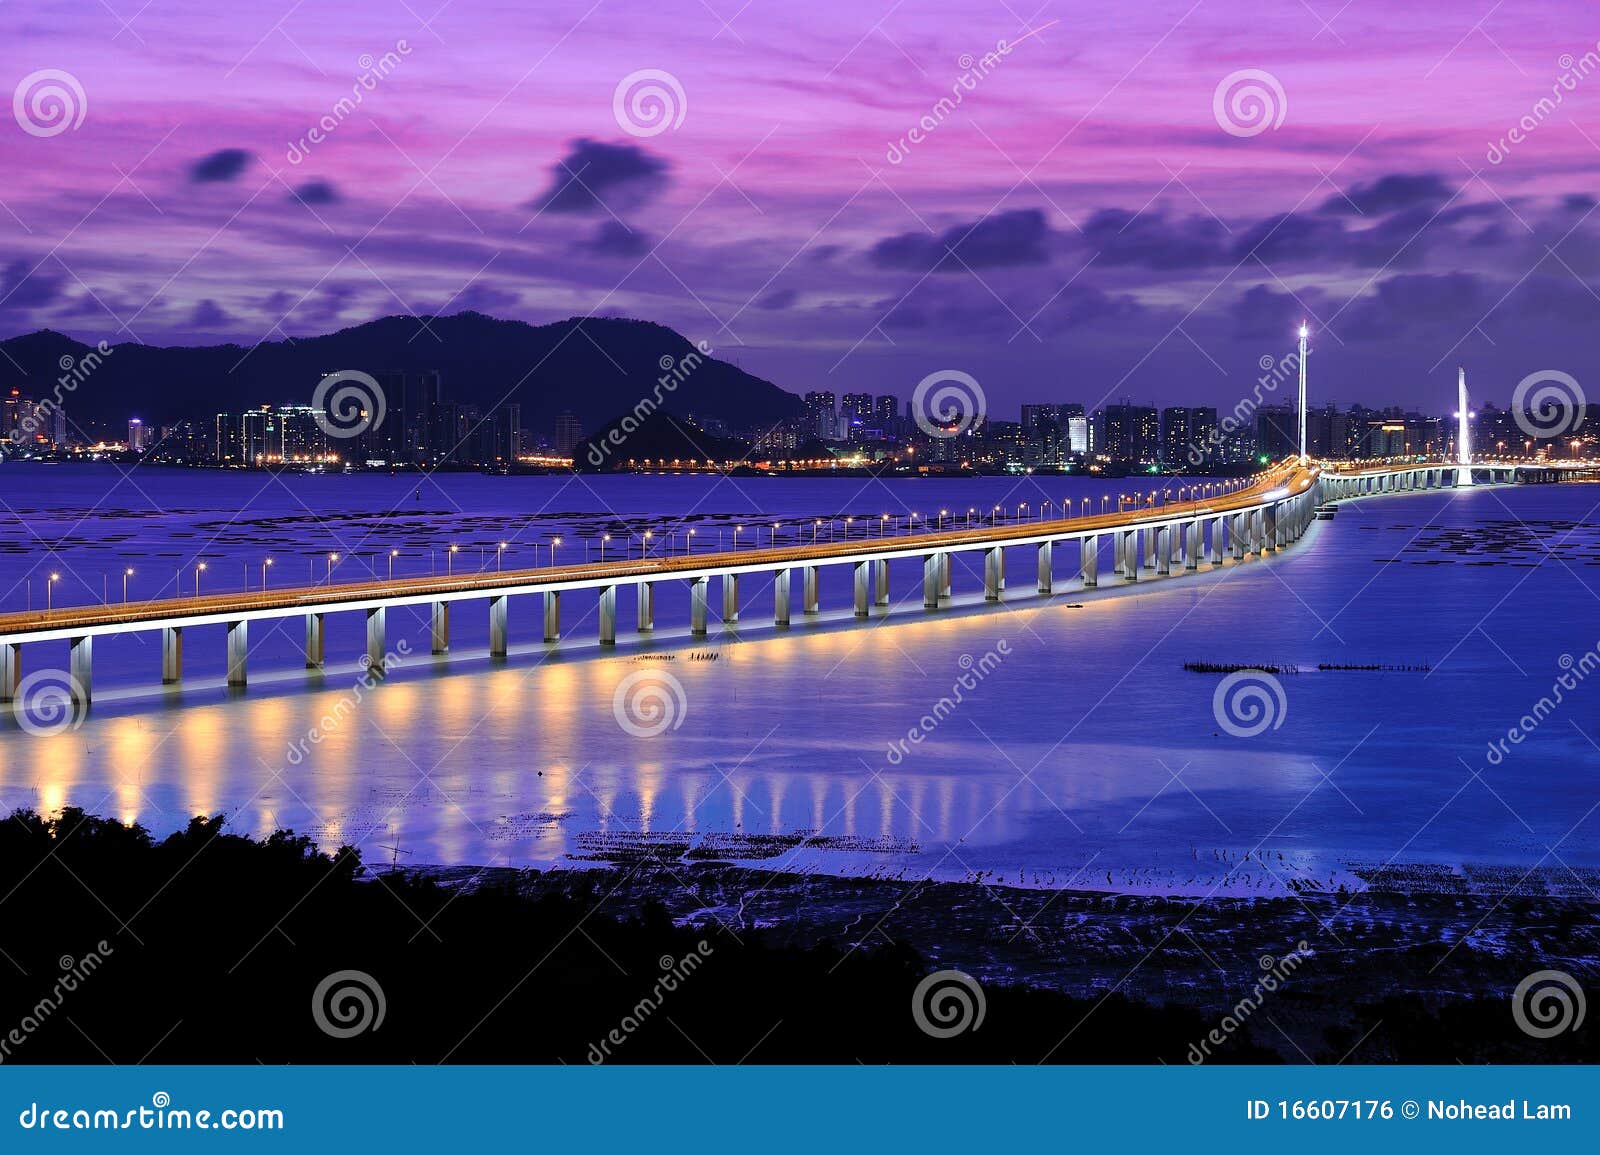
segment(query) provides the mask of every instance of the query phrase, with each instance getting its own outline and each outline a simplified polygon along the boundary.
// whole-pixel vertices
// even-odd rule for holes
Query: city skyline
[[[1594,136],[1583,124],[1597,50],[1561,30],[1582,25],[1578,5],[1500,6],[1482,17],[1439,3],[1413,5],[1396,31],[1392,15],[1351,8],[1327,18],[1264,6],[1240,29],[1198,5],[1144,6],[1113,27],[1048,7],[1031,19],[949,5],[871,15],[824,4],[802,34],[756,8],[724,21],[697,4],[643,15],[572,3],[541,10],[448,8],[427,19],[373,4],[341,28],[256,5],[222,28],[183,6],[150,8],[122,27],[96,4],[49,4],[58,28],[0,12],[0,29],[29,31],[30,57],[11,80],[67,65],[81,95],[82,122],[0,133],[0,158],[43,179],[8,192],[0,219],[0,335],[53,327],[85,338],[188,344],[303,336],[393,313],[426,316],[468,307],[538,322],[588,315],[652,318],[792,391],[902,391],[941,368],[973,373],[1003,410],[1050,382],[1094,381],[1086,405],[1124,396],[1229,407],[1307,318],[1321,347],[1324,396],[1350,397],[1356,380],[1406,406],[1448,396],[1457,362],[1469,362],[1485,396],[1543,367],[1591,376],[1598,224],[1585,182]],[[643,85],[665,100],[660,121],[629,101]],[[1251,120],[1239,88],[1265,101],[1264,120]],[[169,81],[155,96],[142,79],[157,70]]]

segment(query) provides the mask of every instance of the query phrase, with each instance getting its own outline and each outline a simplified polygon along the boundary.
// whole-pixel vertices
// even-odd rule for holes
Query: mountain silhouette
[[[253,346],[160,347],[130,342],[110,346],[111,352],[71,390],[62,390],[57,380],[94,347],[49,329],[0,341],[0,386],[42,399],[58,391],[71,419],[120,423],[137,414],[151,425],[206,418],[268,404],[308,404],[321,376],[339,369],[373,373],[440,371],[444,399],[481,406],[485,413],[505,402],[521,403],[523,426],[545,432],[557,414],[570,409],[588,429],[633,410],[644,397],[668,412],[719,418],[735,427],[754,427],[801,414],[801,400],[772,383],[698,351],[677,331],[651,322],[610,318],[574,318],[539,326],[467,312],[441,317],[390,316],[325,335],[269,341]],[[659,384],[664,375],[674,379],[670,389]]]

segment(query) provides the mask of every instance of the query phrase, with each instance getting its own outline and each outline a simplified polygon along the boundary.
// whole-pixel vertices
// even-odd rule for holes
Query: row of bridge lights
[[[1167,500],[1201,500],[1243,487],[1248,478],[1132,494],[1116,494],[1116,512],[1165,504]],[[971,528],[979,510],[972,505],[963,513],[941,508],[936,516],[912,512],[905,516],[904,534],[915,535],[920,520],[923,532],[943,532],[947,519],[953,528]],[[1058,503],[1047,499],[1036,507],[1020,501],[1008,518],[1020,524],[1026,511],[1037,508],[1037,521],[1045,521],[1051,509],[1059,509],[1063,519],[1071,516],[1075,504],[1068,498]],[[820,544],[823,525],[827,525],[830,542],[839,521],[844,523],[843,536],[847,541],[857,517],[811,519],[812,544]],[[877,521],[879,539],[902,534],[899,515],[883,514],[876,519],[864,518],[867,538],[871,538],[871,523]],[[782,520],[754,528],[754,546],[759,549],[761,528],[769,529],[769,546],[775,548]],[[336,551],[327,553],[324,583],[331,585],[333,571],[344,555]],[[195,598],[201,594],[201,576],[210,568],[207,562],[197,562],[193,569]],[[1004,524],[1008,519],[1006,508],[996,503],[988,513],[990,524]],[[639,534],[641,558],[648,557],[655,532],[648,529]],[[269,556],[261,560],[261,590],[269,589],[269,572],[276,560]],[[690,556],[698,529],[692,526],[683,531],[683,555]],[[453,577],[455,556],[462,550],[460,544],[452,544],[446,549],[447,577]],[[53,609],[53,589],[62,576],[54,571],[47,578],[47,612]],[[504,556],[512,543],[502,540],[496,547],[496,572],[504,571]],[[1085,497],[1076,503],[1078,516],[1087,517],[1093,512],[1093,498]],[[391,548],[387,553],[387,580],[394,581],[394,561],[403,551]],[[551,568],[555,566],[562,538],[556,535],[548,544]],[[128,602],[128,581],[137,571],[129,566],[122,572],[122,602]],[[606,561],[606,547],[613,539],[612,533],[603,533],[599,540],[599,561]],[[745,524],[733,526],[733,550],[739,551]],[[666,556],[674,554],[676,531],[666,534]],[[1111,495],[1101,495],[1099,513],[1108,515]],[[792,527],[803,535],[805,522],[795,522]],[[244,563],[247,590],[250,563]],[[625,556],[632,555],[630,541]],[[535,551],[547,547],[534,544]]]

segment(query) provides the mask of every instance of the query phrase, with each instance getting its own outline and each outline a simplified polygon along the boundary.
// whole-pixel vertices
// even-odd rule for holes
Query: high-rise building
[[[557,456],[564,457],[572,456],[582,436],[582,428],[579,419],[568,410],[556,416],[554,424],[554,450]]]
[[[242,465],[241,421],[237,415],[226,413],[218,413],[215,419],[215,430],[212,448],[214,461],[219,465]]]
[[[898,437],[900,429],[897,398],[891,395],[879,395],[876,399],[874,407],[874,420],[883,431],[886,437]]]
[[[134,417],[129,419],[128,426],[127,447],[130,452],[142,453],[149,447],[148,430],[140,418]]]
[[[1060,426],[1060,406],[1054,404],[1035,403],[1021,405],[1021,428],[1025,435],[1039,431],[1044,424]]]
[[[1192,410],[1186,407],[1166,407],[1161,414],[1161,463],[1168,468],[1177,468],[1187,463],[1190,450],[1194,442],[1192,427]]]
[[[837,440],[837,416],[835,408],[835,395],[829,391],[815,391],[806,393],[804,399],[806,419],[811,433],[823,440]]]
[[[1134,405],[1125,401],[1104,407],[1097,415],[1099,434],[1096,439],[1096,452],[1114,461],[1143,465],[1155,464],[1159,458],[1160,426],[1157,411],[1152,407]]]

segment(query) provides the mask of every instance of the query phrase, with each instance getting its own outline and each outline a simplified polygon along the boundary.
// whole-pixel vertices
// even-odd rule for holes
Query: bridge
[[[65,639],[70,645],[70,692],[76,705],[87,707],[92,697],[94,639],[109,635],[160,631],[162,684],[178,684],[183,678],[184,631],[194,626],[225,625],[228,685],[247,685],[250,623],[303,616],[306,668],[321,669],[325,659],[325,619],[330,612],[365,615],[367,666],[379,677],[384,673],[387,610],[407,606],[429,606],[433,654],[449,652],[451,613],[460,602],[487,602],[490,657],[507,656],[510,599],[536,596],[542,601],[543,643],[560,645],[562,598],[591,594],[598,599],[598,645],[616,644],[617,599],[629,590],[637,604],[637,629],[646,635],[654,629],[657,586],[687,586],[691,637],[707,636],[709,583],[718,580],[724,625],[738,621],[741,577],[762,574],[772,580],[775,627],[788,628],[792,619],[791,578],[800,574],[800,614],[817,615],[822,571],[847,571],[856,618],[869,618],[874,607],[889,607],[889,562],[921,559],[923,608],[933,613],[951,604],[953,554],[981,553],[984,598],[998,603],[1005,587],[1005,550],[1035,547],[1037,592],[1047,596],[1057,591],[1057,553],[1066,551],[1081,589],[1100,585],[1103,564],[1120,582],[1137,582],[1142,570],[1165,576],[1212,569],[1283,550],[1300,539],[1324,502],[1485,482],[1499,484],[1600,475],[1596,463],[1430,462],[1323,463],[1292,457],[1233,488],[1182,501],[1077,517],[909,533],[905,536],[509,570],[445,577],[407,578],[60,608],[0,616],[0,702],[15,701],[22,678],[24,645]]]

